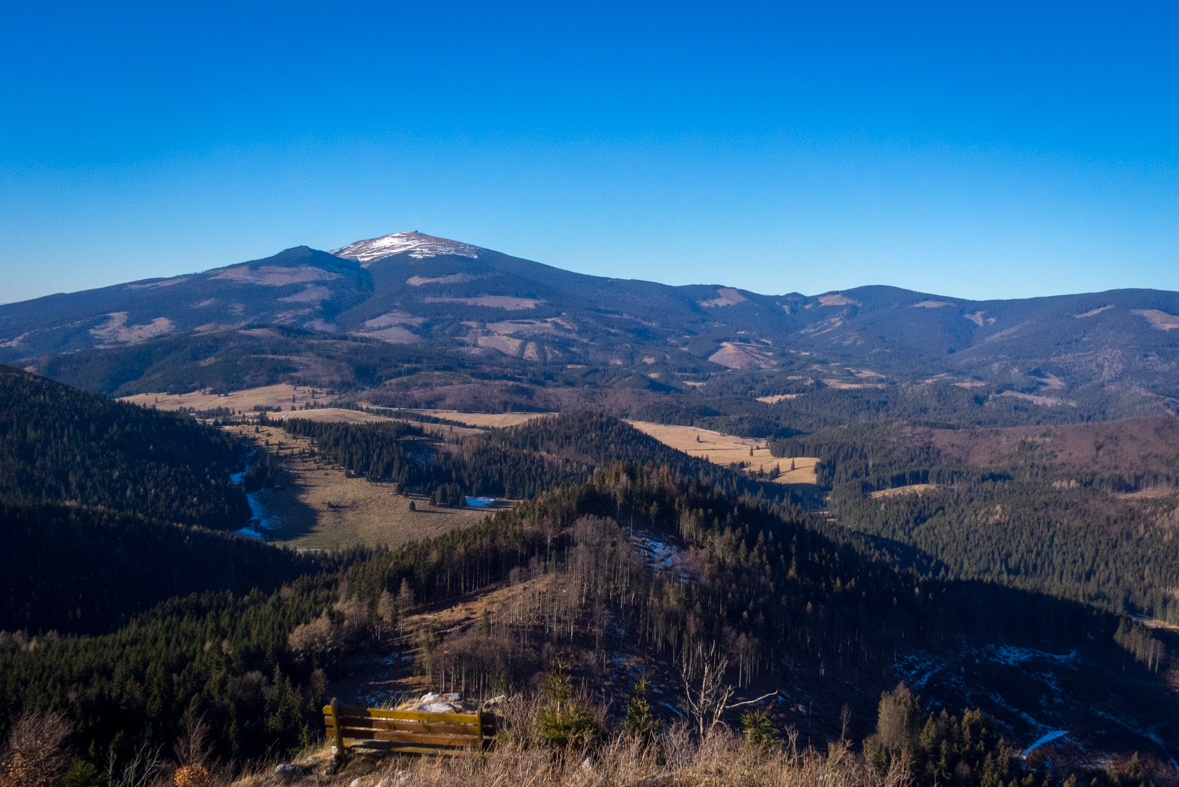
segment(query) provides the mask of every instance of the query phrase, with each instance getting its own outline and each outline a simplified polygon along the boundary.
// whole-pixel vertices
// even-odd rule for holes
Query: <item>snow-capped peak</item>
[[[366,267],[373,262],[398,254],[408,252],[411,258],[422,259],[442,255],[452,255],[478,258],[480,249],[474,246],[442,238],[426,235],[414,232],[395,233],[372,239],[359,241],[329,252],[339,257],[356,260]]]

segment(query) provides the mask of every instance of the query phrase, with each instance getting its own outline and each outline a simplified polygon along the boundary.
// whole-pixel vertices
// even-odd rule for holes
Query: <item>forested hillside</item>
[[[1118,746],[1176,746],[1179,719],[1162,682],[1175,663],[1162,635],[1116,614],[1128,610],[1169,617],[1175,507],[1167,498],[1117,498],[1148,483],[1161,488],[1176,481],[1157,445],[1169,445],[1169,433],[1158,432],[1139,473],[1125,473],[1124,450],[1086,474],[1040,431],[1005,435],[997,449],[935,426],[884,420],[891,398],[866,423],[790,436],[773,443],[777,454],[820,456],[819,482],[831,490],[832,523],[793,506],[788,488],[675,452],[610,415],[576,411],[474,435],[400,422],[365,425],[284,418],[282,429],[311,439],[316,456],[358,475],[452,505],[480,493],[523,501],[467,529],[389,549],[311,558],[197,526],[203,516],[232,527],[214,506],[245,500],[229,479],[242,453],[226,434],[187,419],[123,406],[12,369],[3,454],[14,468],[0,506],[4,540],[22,559],[0,583],[0,738],[24,711],[59,711],[76,722],[75,752],[92,766],[175,744],[186,717],[206,720],[217,754],[239,762],[294,750],[320,734],[319,708],[363,656],[411,664],[422,685],[526,692],[558,659],[588,686],[618,678],[616,659],[639,658],[664,671],[714,646],[727,663],[723,679],[741,690],[793,692],[790,716],[819,707],[833,718],[847,701],[854,715],[901,713],[926,725],[919,731],[903,724],[863,747],[882,767],[925,739],[950,746],[940,760],[921,748],[929,768],[915,782],[931,786],[963,761],[973,770],[957,782],[972,787],[1011,753],[993,731],[1035,738],[1028,709],[1078,723],[1095,709],[1118,721]],[[876,703],[905,665],[1017,652],[1067,665],[1072,688],[1045,712],[1036,693],[1007,694],[1012,673],[993,659],[979,674],[982,690],[936,689],[954,715],[983,703],[996,715],[930,716],[902,691]],[[508,599],[476,629],[405,625],[415,614],[496,595]],[[955,738],[966,734],[985,738],[986,753]],[[847,686],[871,686],[877,695],[848,694]],[[668,686],[668,714],[681,701]],[[126,473],[140,481],[126,496]]]
[[[172,597],[217,589],[244,595],[256,587],[269,592],[305,573],[321,570],[325,562],[258,542],[203,529],[150,521],[136,515],[75,506],[0,502],[0,538],[11,555],[19,555],[0,572],[0,630],[22,630],[32,635],[46,632],[94,634],[110,631],[126,624],[131,618]]]
[[[242,448],[230,435],[185,417],[119,403],[0,365],[0,539],[11,557],[0,577],[0,630],[23,631],[28,635],[109,632],[168,598],[223,589],[246,595],[255,587],[270,591],[304,573],[321,570],[321,561],[230,535],[249,521],[250,510],[241,487],[230,479],[242,462]]]
[[[515,688],[526,683],[553,646],[565,651],[574,667],[591,677],[601,650],[636,644],[669,658],[701,644],[718,643],[731,658],[731,680],[742,686],[760,676],[784,676],[804,667],[838,685],[842,680],[885,681],[898,648],[958,649],[963,641],[1024,643],[1053,648],[1112,649],[1117,620],[1068,603],[991,586],[923,580],[865,559],[806,528],[802,521],[750,497],[742,501],[681,478],[669,468],[633,469],[617,466],[595,473],[589,482],[544,494],[477,526],[360,560],[332,574],[297,580],[273,595],[205,596],[167,602],[113,635],[38,640],[8,636],[0,644],[0,702],[6,727],[23,708],[59,709],[77,718],[83,745],[100,756],[111,748],[125,756],[140,742],[168,745],[186,709],[205,715],[223,754],[244,757],[294,745],[316,725],[316,712],[348,654],[407,610],[387,600],[406,594],[438,603],[503,583],[542,582],[518,617],[496,619],[491,639],[463,633],[441,642],[425,630],[418,668],[438,680],[461,671],[468,684]],[[655,569],[630,537],[632,527],[675,546],[672,570]]]
[[[737,470],[717,466],[672,449],[611,415],[589,412],[570,412],[464,438],[444,449],[422,440],[422,429],[408,424],[363,425],[315,422],[293,416],[282,419],[283,430],[312,438],[320,455],[353,473],[371,480],[397,483],[399,489],[419,491],[449,505],[460,504],[464,496],[491,496],[522,499],[568,484],[584,482],[596,468],[619,462],[668,466],[687,477],[699,479],[729,493],[746,493],[774,499],[790,500],[789,487],[758,481]]]
[[[243,493],[229,478],[240,464],[240,450],[233,439],[218,430],[174,414],[162,413],[112,401],[6,366],[0,366],[0,501],[61,502],[138,514],[149,518],[226,530],[237,530],[249,520],[249,509]]]
[[[1061,464],[1052,443],[1054,432],[1043,430],[1013,440],[1000,452],[984,450],[987,444],[1003,443],[1005,432],[932,433],[901,422],[877,426],[841,427],[776,442],[773,449],[778,456],[819,456],[819,484],[831,490],[830,509],[842,524],[860,532],[909,545],[928,557],[922,566],[930,575],[984,580],[1080,600],[1109,610],[1132,612],[1179,623],[1179,484],[1179,473],[1168,464],[1169,457],[1154,457],[1152,443],[1139,458],[1124,457],[1125,463]],[[1098,426],[1070,428],[1070,443],[1087,441],[1092,455],[1095,430],[1119,431]],[[984,464],[968,463],[966,447],[977,443],[976,454],[996,454]],[[1128,494],[1140,489],[1148,490],[1144,496]]]

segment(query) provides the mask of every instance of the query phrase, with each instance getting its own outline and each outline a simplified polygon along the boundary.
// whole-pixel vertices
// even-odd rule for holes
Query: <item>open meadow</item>
[[[472,427],[485,428],[500,428],[518,425],[540,417],[556,415],[556,413],[542,412],[478,413],[468,413],[449,410],[421,409],[415,411],[428,416],[459,422]]]
[[[688,426],[659,424],[630,420],[632,426],[670,447],[719,465],[743,462],[749,462],[749,471],[754,474],[763,469],[767,474],[776,467],[781,474],[774,480],[784,484],[815,484],[817,480],[815,466],[819,460],[813,457],[778,458],[772,456],[766,441],[754,438],[743,438]]]
[[[780,475],[774,480],[784,484],[815,484],[817,480],[815,466],[819,460],[813,457],[776,458],[772,456],[765,440],[737,437],[695,427],[659,424],[633,420],[627,420],[632,426],[670,447],[719,465],[748,461],[750,474],[763,470],[768,473],[777,466]],[[551,416],[555,413],[502,413],[494,414],[466,413],[448,410],[417,410],[422,414],[460,422],[472,427],[487,428],[499,428],[517,425],[537,418]]]
[[[307,404],[323,403],[328,399],[323,390],[304,386],[294,386],[286,383],[246,389],[220,394],[198,391],[183,394],[147,393],[124,397],[120,401],[166,410],[175,410],[192,408],[199,411],[226,408],[248,414],[254,412],[258,408],[290,410],[292,406],[300,408]]]
[[[349,478],[343,470],[318,460],[310,439],[292,435],[276,427],[235,425],[226,428],[272,454],[278,486],[264,489],[253,495],[254,505],[261,508],[271,528],[265,534],[267,538],[300,549],[341,549],[355,547],[396,546],[474,524],[488,515],[486,510],[431,506],[427,497],[397,494],[391,484],[372,483],[362,478]],[[411,500],[417,510],[410,511]]]

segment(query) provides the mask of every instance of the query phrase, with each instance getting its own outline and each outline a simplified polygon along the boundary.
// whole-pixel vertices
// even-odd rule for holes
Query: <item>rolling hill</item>
[[[310,338],[344,338],[468,359],[509,372],[579,368],[628,370],[658,388],[682,390],[686,382],[729,374],[788,373],[843,388],[915,382],[940,376],[955,384],[1008,383],[1019,393],[1066,405],[1075,390],[1139,397],[1173,410],[1179,383],[1179,292],[1128,290],[1016,300],[974,301],[874,285],[819,295],[764,295],[718,285],[667,286],[657,283],[586,276],[451,240],[413,233],[397,233],[324,252],[298,246],[271,257],[190,275],[144,281],[0,306],[0,361],[52,373],[49,358],[66,353],[139,347],[157,363],[161,352],[192,353],[192,342],[175,344],[180,337],[255,333],[264,328],[306,332]],[[290,373],[304,366],[296,349],[268,354]],[[200,362],[217,363],[216,354],[200,357]]]

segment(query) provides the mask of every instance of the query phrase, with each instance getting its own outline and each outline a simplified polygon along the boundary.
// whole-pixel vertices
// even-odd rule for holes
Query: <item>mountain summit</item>
[[[394,233],[376,238],[358,241],[329,252],[336,256],[357,261],[366,267],[372,263],[399,254],[405,254],[414,259],[430,258],[442,255],[460,256],[478,259],[481,249],[471,245],[447,239],[422,234],[415,230],[411,232]]]
[[[270,257],[195,274],[149,280],[0,306],[0,362],[35,366],[63,353],[145,345],[135,360],[146,364],[167,337],[284,327],[314,332],[299,342],[327,341],[327,335],[482,358],[491,366],[624,370],[640,385],[677,386],[709,375],[766,371],[840,387],[876,387],[893,382],[939,379],[965,386],[1010,384],[1047,406],[1073,403],[1081,387],[1100,393],[1116,388],[1173,403],[1179,371],[1179,292],[1131,290],[1019,300],[976,301],[874,285],[813,296],[759,294],[718,284],[681,286],[589,276],[417,231],[394,233],[349,244],[329,253],[300,246]],[[291,347],[267,355],[288,357],[291,368],[304,368],[308,353]]]

